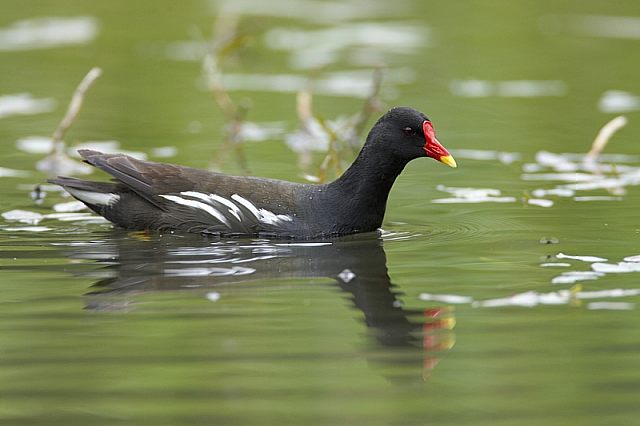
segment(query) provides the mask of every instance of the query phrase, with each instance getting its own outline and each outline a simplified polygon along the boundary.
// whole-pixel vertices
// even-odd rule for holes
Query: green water
[[[389,105],[411,105],[429,114],[445,147],[520,153],[516,162],[459,158],[455,171],[428,160],[413,161],[400,177],[390,197],[383,236],[370,235],[309,245],[246,240],[218,241],[182,235],[131,235],[100,222],[43,220],[44,232],[19,231],[28,224],[0,221],[0,423],[9,425],[62,424],[368,424],[372,425],[475,424],[634,424],[640,414],[640,343],[639,296],[579,299],[556,305],[488,307],[482,303],[528,292],[637,290],[639,273],[610,273],[573,284],[550,284],[562,272],[592,270],[589,262],[553,257],[559,253],[606,258],[613,264],[640,253],[639,189],[629,185],[620,200],[576,201],[571,197],[546,196],[556,204],[548,208],[521,203],[537,188],[553,188],[558,181],[524,181],[522,169],[540,151],[585,153],[599,128],[616,114],[599,111],[598,101],[606,90],[622,90],[640,96],[638,38],[600,38],[584,16],[640,17],[636,2],[412,2],[374,17],[368,15],[375,2],[362,4],[362,21],[396,22],[429,29],[413,52],[385,52],[389,66],[413,69],[415,81],[391,86],[398,96],[384,98]],[[216,9],[206,2],[39,2],[3,5],[0,28],[19,20],[45,16],[93,16],[99,21],[99,35],[90,43],[46,49],[0,51],[0,95],[28,92],[35,98],[55,98],[58,107],[48,113],[0,118],[0,166],[32,172],[42,156],[15,149],[19,137],[52,134],[78,81],[94,65],[104,68],[66,140],[72,144],[89,140],[119,140],[122,149],[148,152],[155,146],[175,146],[179,153],[167,161],[207,168],[219,147],[224,121],[210,94],[200,89],[200,63],[167,59],[166,46],[198,32],[209,35]],[[274,27],[308,29],[337,27],[299,17],[249,16],[240,24],[253,35],[253,42],[227,70],[234,73],[293,73],[287,52],[268,49],[262,35]],[[246,153],[252,174],[301,181],[295,156],[279,139],[246,145]],[[50,191],[41,206],[33,204],[27,189],[47,177],[35,171],[28,177],[0,177],[1,212],[17,209],[49,214],[54,204],[67,200]],[[296,128],[295,93],[231,92],[251,99],[250,120],[285,122],[290,131]],[[435,189],[438,184],[454,187],[494,188],[519,199],[509,203],[432,203],[450,195]],[[507,80],[561,81],[561,90],[551,96],[499,97],[498,83]],[[639,154],[640,115],[630,110],[629,124],[612,139],[606,153]],[[346,97],[315,96],[317,114],[330,118],[358,111],[363,100]],[[456,97],[451,82],[473,79],[493,84],[492,96]],[[465,296],[462,304],[422,300],[424,294]],[[339,55],[329,70],[355,69],[347,53]],[[613,196],[602,189],[577,192],[576,196]],[[239,174],[239,166],[229,159],[224,171]],[[570,263],[566,268],[539,266],[548,261]],[[597,310],[594,301],[614,304]]]

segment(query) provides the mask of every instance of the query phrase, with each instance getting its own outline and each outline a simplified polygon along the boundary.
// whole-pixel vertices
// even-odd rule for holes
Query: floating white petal
[[[566,259],[577,260],[587,262],[605,262],[609,259],[594,256],[568,255],[563,253],[559,253],[554,256],[558,259]]]

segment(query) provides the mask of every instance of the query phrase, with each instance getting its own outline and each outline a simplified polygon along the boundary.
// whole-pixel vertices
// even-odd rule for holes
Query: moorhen
[[[115,182],[94,182],[65,177],[59,177],[48,181],[60,185],[75,198],[86,204],[89,208],[119,226],[133,230],[185,231],[227,236],[246,235],[266,237],[308,238],[327,237],[374,231],[380,227],[384,216],[388,194],[395,180],[409,161],[421,157],[430,157],[456,168],[455,160],[437,140],[431,121],[423,114],[411,108],[396,107],[384,114],[372,128],[361,151],[351,166],[336,180],[328,184],[305,184],[255,177],[233,176],[175,165],[141,161],[123,154],[106,154],[86,149],[78,150],[85,162],[107,172],[115,178]]]

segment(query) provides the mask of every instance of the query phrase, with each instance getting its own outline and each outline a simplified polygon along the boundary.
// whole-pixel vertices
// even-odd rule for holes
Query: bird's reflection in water
[[[364,320],[380,351],[369,351],[371,360],[376,363],[393,364],[410,362],[416,366],[410,369],[415,380],[417,366],[423,379],[429,378],[442,353],[452,347],[453,341],[452,329],[455,323],[454,313],[450,308],[440,307],[423,310],[411,310],[403,308],[398,289],[389,279],[383,241],[376,233],[323,241],[303,242],[256,240],[236,240],[214,241],[195,236],[179,236],[136,233],[127,235],[123,233],[106,242],[86,243],[72,249],[68,255],[73,258],[92,259],[106,266],[90,273],[100,278],[86,295],[86,308],[94,310],[126,310],[131,308],[129,301],[136,293],[153,291],[215,288],[235,283],[273,279],[324,277],[335,279],[338,286],[350,297],[354,306],[364,314]]]

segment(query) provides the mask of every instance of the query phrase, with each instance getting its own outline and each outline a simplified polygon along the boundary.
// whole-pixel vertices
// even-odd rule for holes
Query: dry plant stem
[[[312,108],[312,89],[310,84],[302,90],[297,93],[296,100],[296,110],[299,120],[304,128],[310,133],[310,124],[314,118]]]
[[[586,155],[585,162],[595,162],[606,146],[612,136],[619,130],[627,124],[627,118],[624,116],[618,116],[608,122],[601,128],[596,137],[589,152]]]
[[[326,122],[326,121],[318,117],[318,122],[321,126],[326,134],[328,135],[329,139],[327,157],[330,162],[326,164],[323,162],[325,172],[329,164],[333,165],[334,172],[336,176],[341,175],[342,171],[340,165],[340,160],[339,155],[340,153],[338,145],[338,133],[337,135]]]
[[[613,135],[619,130],[627,124],[627,118],[624,116],[618,116],[605,124],[599,131],[594,141],[590,150],[586,155],[583,162],[585,166],[590,166],[595,173],[599,175],[601,174],[597,164],[598,158],[606,146]],[[608,192],[613,195],[624,195],[626,192],[625,188],[621,186],[622,187],[615,187],[607,188]]]
[[[93,67],[86,75],[75,90],[65,116],[56,129],[53,134],[52,139],[53,144],[52,153],[58,153],[62,152],[64,146],[63,139],[65,134],[75,120],[83,104],[85,94],[97,78],[103,73],[100,67]]]
[[[327,171],[331,167],[337,177],[342,174],[346,166],[343,159],[345,152],[354,153],[359,142],[359,138],[365,130],[368,121],[373,113],[380,110],[381,103],[378,97],[384,75],[383,68],[379,67],[373,71],[371,91],[363,105],[361,111],[352,116],[340,129],[335,130],[330,127],[326,121],[321,118],[314,116],[312,108],[312,82],[297,94],[296,110],[301,126],[308,134],[312,134],[311,126],[314,121],[319,124],[329,140],[328,148],[324,158],[319,166],[315,176],[319,182],[325,182],[327,178]],[[305,173],[310,162],[311,154],[307,151],[298,154],[298,164]],[[344,135],[354,135],[348,138]]]
[[[218,62],[214,56],[209,54],[204,58],[203,68],[207,77],[208,87],[212,94],[216,102],[225,115],[228,120],[233,119],[237,113],[237,108],[229,95],[224,88],[221,77],[221,71],[218,66]]]
[[[296,110],[299,122],[303,131],[310,135],[312,132],[311,127],[314,119],[312,109],[312,86],[309,82],[306,87],[297,93],[296,100]],[[298,167],[302,170],[304,174],[308,174],[310,166],[312,162],[312,155],[310,150],[302,150],[298,152]]]
[[[240,104],[237,108],[235,117],[231,121],[227,136],[229,143],[233,148],[236,156],[236,160],[241,169],[246,173],[250,173],[245,153],[243,148],[244,140],[242,133],[242,127],[249,109],[247,105]]]
[[[227,122],[225,142],[224,141],[212,163],[212,167],[216,170],[220,170],[228,152],[234,150],[236,161],[244,173],[249,173],[246,157],[243,148],[244,140],[242,134],[242,125],[245,120],[249,107],[241,103],[236,105],[226,90],[222,81],[222,72],[221,65],[225,57],[238,48],[243,43],[243,37],[237,34],[237,19],[222,20],[220,16],[216,26],[217,30],[212,43],[212,52],[205,56],[203,63],[203,69],[207,79],[208,86],[216,103],[222,111]]]
[[[365,101],[362,110],[358,115],[354,127],[357,135],[360,136],[365,130],[367,122],[372,114],[373,113],[380,110],[380,101],[378,97],[383,79],[384,75],[384,71],[382,67],[378,67],[374,71],[372,79],[372,89],[370,95]]]

